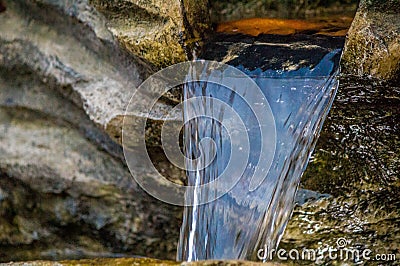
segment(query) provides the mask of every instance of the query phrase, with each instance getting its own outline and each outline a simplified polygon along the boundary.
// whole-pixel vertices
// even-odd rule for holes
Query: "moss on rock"
[[[183,48],[192,49],[193,47],[187,44],[195,38],[199,40],[210,27],[209,16],[207,6],[207,1],[179,1],[175,0],[165,1],[158,0],[140,1],[117,1],[91,0],[90,3],[106,17],[107,22],[107,26],[120,43],[131,52],[156,66],[158,68],[166,67],[186,60],[187,57]],[[186,52],[191,55],[191,50]]]

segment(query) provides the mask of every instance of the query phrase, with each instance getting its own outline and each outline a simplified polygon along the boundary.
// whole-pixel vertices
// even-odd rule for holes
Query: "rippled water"
[[[248,105],[238,93],[244,84],[242,79],[236,78],[233,90],[211,82],[191,82],[184,87],[184,101],[196,97],[207,96],[203,101],[187,102],[184,106],[184,116],[196,117],[185,124],[184,139],[185,151],[192,170],[187,172],[189,185],[199,185],[214,181],[217,185],[225,182],[216,178],[228,167],[235,167],[235,162],[229,165],[233,149],[236,140],[223,124],[236,124],[240,121],[225,121],[234,118],[225,114],[225,109],[217,107],[216,102],[220,100],[226,103],[236,111],[245,125],[249,142],[250,153],[248,158],[243,155],[246,160],[246,168],[236,185],[226,194],[212,202],[192,207],[185,207],[178,249],[177,259],[190,261],[208,259],[242,259],[259,260],[265,253],[256,254],[260,248],[275,248],[278,244],[293,209],[295,195],[300,178],[305,169],[310,155],[314,147],[323,122],[329,110],[338,86],[338,56],[341,50],[336,50],[325,55],[318,65],[312,68],[302,68],[295,71],[262,70],[248,71],[242,68],[259,86],[275,119],[267,121],[257,121],[254,109],[258,107]],[[251,180],[254,173],[261,174],[257,170],[264,165],[257,165],[261,155],[266,152],[273,160],[268,172],[256,177],[255,187]],[[198,202],[207,201],[212,190],[186,196],[188,202]],[[264,135],[261,129],[264,125],[276,130],[276,136]],[[274,139],[276,145],[265,147],[264,143]],[[226,77],[222,71],[219,77],[231,79],[236,77]],[[209,73],[202,73],[202,78],[206,77]]]

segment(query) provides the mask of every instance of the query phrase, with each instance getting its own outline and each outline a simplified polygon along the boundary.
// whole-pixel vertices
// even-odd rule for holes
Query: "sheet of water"
[[[238,114],[246,129],[249,151],[248,156],[244,150],[240,160],[247,160],[244,172],[231,178],[238,178],[238,182],[231,190],[212,202],[195,206],[185,207],[178,248],[177,259],[181,261],[189,261],[209,259],[232,259],[267,260],[269,250],[277,247],[281,238],[294,206],[294,199],[301,176],[305,169],[316,142],[323,123],[333,101],[338,85],[338,62],[337,58],[341,51],[336,50],[325,55],[318,65],[312,68],[303,68],[295,71],[259,70],[250,72],[243,69],[259,86],[262,96],[259,100],[254,98],[258,96],[242,88],[242,78],[228,77],[221,70],[220,79],[234,79],[232,88],[209,82],[191,82],[184,86],[184,100],[200,97],[206,97],[201,101],[186,101],[184,105],[184,117],[195,117],[184,125],[184,141],[187,164],[191,164],[187,173],[189,186],[200,185],[214,181],[217,187],[223,188],[226,181],[217,179],[228,167],[235,167],[236,163],[230,161],[235,153],[241,153],[239,144],[239,151],[231,148],[238,145],[237,141],[245,143],[245,139],[238,139],[223,125],[240,123],[235,117],[227,114],[226,107],[216,104],[221,101],[227,104]],[[205,202],[215,190],[186,194],[187,202]],[[274,119],[257,120],[256,108],[269,108]],[[270,165],[260,165],[260,156],[265,153],[272,158]],[[252,104],[248,103],[242,96],[246,93]],[[262,127],[267,128],[268,135],[262,131]],[[208,73],[201,73],[203,79]],[[263,172],[260,168],[268,170]],[[271,132],[276,132],[274,137]]]

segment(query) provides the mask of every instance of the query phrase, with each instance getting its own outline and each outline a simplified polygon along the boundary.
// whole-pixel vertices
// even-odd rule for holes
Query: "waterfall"
[[[214,62],[198,61],[188,72],[188,81],[183,88],[184,102],[184,144],[188,184],[196,188],[186,193],[184,214],[178,248],[177,260],[190,261],[209,259],[227,259],[268,260],[270,251],[278,245],[295,204],[294,199],[301,176],[306,168],[310,156],[317,141],[320,130],[333,101],[338,85],[340,48],[324,54],[319,62],[313,66],[303,66],[293,70],[271,69],[257,69],[249,70],[242,66],[236,68],[219,65]]]

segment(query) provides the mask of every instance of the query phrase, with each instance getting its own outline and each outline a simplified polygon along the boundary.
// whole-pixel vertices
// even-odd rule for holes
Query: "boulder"
[[[42,112],[20,107],[0,107],[0,114],[0,189],[0,242],[2,246],[0,253],[0,261],[43,259],[50,259],[115,256],[119,254],[132,255],[141,255],[152,254],[156,257],[173,259],[175,252],[181,214],[180,208],[165,204],[151,197],[138,187],[132,178],[127,168],[120,160],[103,149],[95,142],[87,138],[77,129],[61,117],[52,117]]]
[[[362,76],[369,76],[381,79],[396,81],[400,79],[400,5],[399,1],[393,0],[386,1],[372,0],[374,1],[361,0],[359,7],[349,32],[342,58],[342,69],[344,73],[352,74]]]

